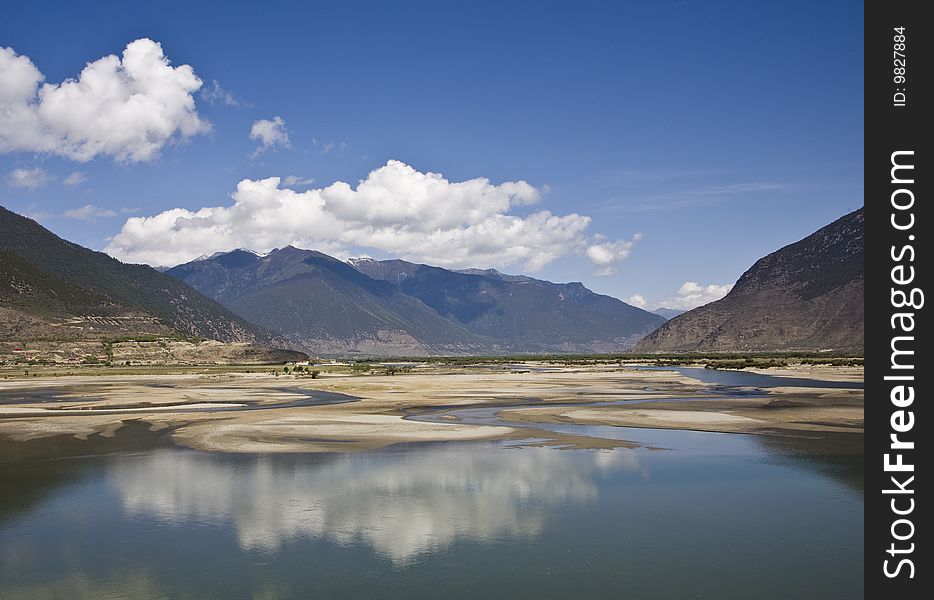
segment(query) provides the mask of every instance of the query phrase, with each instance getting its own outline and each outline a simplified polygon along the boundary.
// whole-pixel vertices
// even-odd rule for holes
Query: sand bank
[[[93,440],[118,434],[130,424],[135,431],[161,432],[172,443],[199,449],[230,452],[321,452],[362,450],[402,443],[506,439],[564,447],[615,447],[629,443],[553,433],[526,426],[530,423],[572,423],[726,431],[757,432],[780,426],[804,429],[859,431],[862,425],[862,390],[774,389],[767,398],[716,398],[699,381],[667,371],[636,371],[602,365],[591,368],[572,367],[555,371],[515,373],[454,368],[394,376],[360,376],[319,379],[264,374],[64,377],[0,382],[0,439],[23,442],[45,439]],[[454,418],[428,423],[407,418],[425,411],[502,405],[501,416],[525,427],[465,424]],[[622,400],[646,403],[611,406],[591,405]],[[319,399],[338,404],[301,405]]]

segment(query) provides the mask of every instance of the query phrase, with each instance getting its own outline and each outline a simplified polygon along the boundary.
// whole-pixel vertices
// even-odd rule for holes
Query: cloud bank
[[[11,48],[0,47],[0,152],[23,151],[53,154],[84,162],[101,155],[110,156],[120,162],[136,162],[154,160],[166,144],[209,131],[211,126],[197,114],[193,94],[201,88],[202,82],[189,65],[172,67],[160,44],[144,37],[128,44],[121,57],[109,55],[87,64],[76,79],[67,79],[60,83],[43,83],[44,76],[27,56],[19,55]]]
[[[573,213],[559,217],[544,209],[521,217],[512,210],[537,203],[541,192],[523,180],[494,184],[484,177],[453,183],[437,173],[424,173],[392,159],[354,187],[340,180],[324,188],[312,188],[301,192],[281,187],[280,177],[241,181],[232,195],[233,205],[201,208],[195,212],[178,207],[150,217],[129,218],[105,250],[120,260],[168,266],[189,261],[199,256],[243,246],[261,252],[288,245],[317,249],[343,257],[367,249],[381,251],[391,256],[453,268],[521,266],[532,272],[569,253],[587,256],[602,270],[627,256],[635,240],[621,242],[595,241],[587,232],[591,218]]]
[[[733,288],[733,284],[720,285],[714,284],[704,285],[691,281],[687,281],[678,290],[675,297],[663,299],[659,305],[670,308],[689,310],[708,303],[718,300],[723,297]]]

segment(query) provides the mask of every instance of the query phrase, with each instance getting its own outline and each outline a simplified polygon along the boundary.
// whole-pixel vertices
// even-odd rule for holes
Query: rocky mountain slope
[[[268,332],[248,322],[184,283],[144,265],[129,265],[62,239],[31,220],[0,207],[0,341],[20,348],[26,341],[53,344],[57,341],[88,342],[132,336],[150,338],[159,337],[188,337],[239,343],[270,343],[273,337]]]
[[[675,317],[646,337],[634,348],[634,352],[729,351],[836,351],[862,353],[864,337],[864,255],[863,212],[861,208],[824,227],[813,234],[762,258],[740,277],[733,289],[723,298]]]
[[[654,314],[658,314],[666,319],[671,319],[677,316],[686,312],[686,310],[680,309],[676,309],[664,307],[660,307],[652,311]]]
[[[506,275],[492,269],[455,271],[398,260],[353,259],[350,264],[371,277],[395,283],[406,294],[417,298],[446,318],[452,320],[475,334],[500,341],[503,345],[526,351],[608,352],[629,348],[643,336],[663,323],[665,318],[637,308],[611,297],[594,293],[578,282],[558,284],[525,276]]]
[[[262,257],[241,249],[181,265],[167,271],[246,318],[290,339],[296,346],[313,353],[350,353],[408,355],[433,354],[485,354],[521,352],[619,351],[628,347],[663,322],[663,318],[590,291],[579,283],[555,284],[527,277],[506,275],[490,270],[454,271],[396,260],[355,259],[347,263],[314,251],[287,247]]]
[[[490,343],[441,316],[417,299],[406,295],[391,283],[370,278],[346,263],[316,251],[298,249],[288,246],[261,257],[246,250],[238,250],[177,266],[167,272],[220,302],[244,318],[267,328],[290,340],[294,345],[312,353],[417,354],[470,353],[484,351]]]

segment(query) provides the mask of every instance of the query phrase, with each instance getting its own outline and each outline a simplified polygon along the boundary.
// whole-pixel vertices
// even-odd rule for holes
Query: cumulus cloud
[[[10,187],[21,189],[34,190],[47,184],[51,178],[47,172],[41,168],[37,167],[32,169],[17,168],[10,172],[6,181]]]
[[[590,245],[586,250],[586,254],[593,264],[598,267],[594,274],[598,276],[608,276],[617,273],[616,264],[625,259],[630,255],[632,248],[637,241],[641,239],[641,234],[638,233],[633,236],[631,240],[623,240],[612,242],[603,242]]]
[[[84,162],[100,155],[109,155],[121,162],[147,161],[156,158],[165,144],[209,131],[210,125],[197,114],[193,95],[203,84],[189,65],[172,67],[160,44],[149,39],[139,39],[126,46],[121,57],[109,55],[87,64],[76,79],[67,79],[60,83],[42,83],[44,77],[28,57],[16,54],[12,48],[0,48],[0,152],[27,151],[54,154]]]
[[[317,249],[343,257],[371,249],[402,258],[455,268],[472,267],[504,267],[517,264],[532,272],[561,256],[586,252],[591,239],[587,233],[590,217],[574,214],[560,216],[543,209],[523,217],[510,213],[515,207],[534,204],[541,198],[539,190],[522,180],[494,184],[484,177],[453,183],[437,173],[424,173],[394,159],[372,172],[354,188],[341,180],[328,186],[300,191],[281,187],[280,177],[241,181],[232,195],[233,205],[208,207],[195,211],[177,208],[146,218],[129,218],[107,248],[107,252],[122,260],[160,265],[178,264],[206,254],[244,246],[261,252],[288,245]]]
[[[86,181],[86,177],[82,171],[75,170],[66,177],[62,182],[65,186],[75,186],[80,184]]]
[[[626,303],[627,303],[638,308],[644,308],[647,306],[647,302],[645,298],[641,295],[635,294],[626,299]]]
[[[261,119],[256,121],[252,124],[249,136],[251,139],[260,141],[260,145],[254,153],[254,156],[277,145],[286,147],[290,146],[290,142],[284,119],[276,115],[272,120],[266,119]]]
[[[714,284],[704,285],[691,281],[687,281],[678,290],[675,297],[663,299],[660,305],[670,308],[689,310],[708,303],[718,300],[723,297],[733,288],[733,284],[720,285]]]
[[[117,213],[112,210],[99,207],[92,204],[88,204],[79,208],[68,210],[62,213],[63,217],[91,223],[95,222],[97,218],[115,217]]]

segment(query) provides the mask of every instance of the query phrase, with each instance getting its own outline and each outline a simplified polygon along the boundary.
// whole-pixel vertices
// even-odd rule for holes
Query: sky
[[[5,6],[0,24],[0,205],[35,219],[64,238],[127,261],[167,266],[240,246],[262,252],[290,244],[339,256],[396,257],[453,268],[491,268],[562,282],[573,281],[640,306],[688,308],[719,298],[755,260],[828,224],[863,204],[863,6],[858,2],[645,1],[641,2],[371,2],[235,3],[18,3]]]

